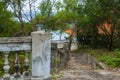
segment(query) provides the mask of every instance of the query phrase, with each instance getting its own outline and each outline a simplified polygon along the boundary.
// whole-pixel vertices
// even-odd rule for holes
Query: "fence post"
[[[32,32],[31,36],[32,34],[32,48],[31,63],[31,70],[32,80],[42,80],[46,79],[50,77],[50,62],[51,48],[51,35],[47,33],[46,33],[43,31],[35,31],[37,32]]]

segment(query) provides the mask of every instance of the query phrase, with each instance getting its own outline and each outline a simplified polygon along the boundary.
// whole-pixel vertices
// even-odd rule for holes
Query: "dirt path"
[[[52,80],[120,80],[120,73],[117,71],[100,70],[93,70],[91,66],[85,58],[85,55],[82,53],[71,53],[70,56],[70,60],[68,64],[67,69],[60,71],[61,72],[57,75],[61,75],[60,78],[54,79]]]

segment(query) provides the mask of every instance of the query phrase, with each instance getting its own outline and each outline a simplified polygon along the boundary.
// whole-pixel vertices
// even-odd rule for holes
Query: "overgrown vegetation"
[[[73,51],[74,53],[83,52],[87,53],[93,56],[94,57],[96,57],[94,58],[101,62],[105,63],[108,67],[115,68],[120,68],[120,50],[119,49],[115,49],[115,50],[111,52],[105,49],[90,49],[86,48],[88,49],[81,49]]]
[[[119,50],[114,50],[117,49],[115,48],[120,49],[120,21],[120,0],[62,0],[62,3],[61,0],[40,0],[39,6],[40,7],[36,8],[36,1],[38,0],[0,0],[0,37],[27,36],[29,36],[31,32],[38,30],[38,28],[44,29],[47,32],[58,30],[60,30],[60,33],[64,32],[65,30],[70,29],[72,30],[72,34],[70,34],[69,41],[70,42],[69,47],[70,47],[72,42],[73,36],[76,37],[77,42],[79,47],[86,48],[83,50],[88,53],[89,53],[94,56],[99,60],[107,64],[108,66],[113,67],[120,67],[120,54]],[[0,55],[0,74],[2,74],[3,60],[3,56],[4,56],[1,52]],[[11,62],[10,64],[14,65],[14,58],[12,53],[11,53],[9,58]],[[28,11],[26,12],[24,9],[27,5]],[[23,60],[24,55],[22,53],[21,57]],[[57,60],[53,61],[56,65]],[[93,48],[89,50],[87,48]],[[109,52],[109,51],[113,51],[114,52]],[[29,4],[29,7],[28,5],[25,4]],[[13,71],[13,69],[10,70]],[[106,27],[107,24],[107,29]],[[94,49],[96,50],[91,50]],[[106,49],[108,50],[103,50]]]
[[[116,48],[120,48],[119,46],[120,42],[119,43],[120,37],[119,35],[120,31],[120,4],[119,6],[120,2],[119,0],[63,0],[61,3],[61,0],[41,0],[38,7],[35,5],[37,0],[1,0],[0,3],[0,36],[26,36],[30,35],[31,32],[34,31],[38,30],[38,28],[44,29],[47,32],[58,30],[59,30],[61,34],[63,32],[67,29],[72,29],[73,33],[71,34],[69,39],[71,44],[73,36],[75,36],[77,41],[78,41],[78,46],[81,47],[87,47],[85,46],[92,48],[105,48],[111,51],[115,49]],[[27,6],[26,3],[28,3],[28,11],[24,11],[24,7],[26,7]],[[8,9],[11,8],[12,8],[12,10]],[[35,9],[36,7],[37,7],[37,9]]]
[[[62,74],[53,74],[51,77],[52,80],[55,80],[64,76],[64,73],[60,73]]]
[[[106,64],[110,67],[115,68],[120,68],[120,51],[116,50],[110,53],[107,53],[99,57],[98,60],[105,63]]]

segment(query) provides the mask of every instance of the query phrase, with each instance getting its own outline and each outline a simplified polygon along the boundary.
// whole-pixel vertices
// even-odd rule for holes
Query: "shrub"
[[[102,54],[104,55],[100,56],[98,60],[105,63],[106,64],[110,67],[114,67],[112,68],[116,67],[120,67],[120,51],[118,50],[113,50],[115,51],[111,53],[107,53],[107,55]]]

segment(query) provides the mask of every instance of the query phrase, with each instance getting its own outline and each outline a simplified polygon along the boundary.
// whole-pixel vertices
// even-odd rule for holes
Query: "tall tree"
[[[107,22],[110,26],[110,32],[108,34],[109,44],[108,49],[111,50],[113,49],[114,42],[113,44],[114,34],[115,36],[117,32],[116,31],[117,27],[120,26],[120,24],[118,22],[120,18],[119,13],[120,15],[120,4],[119,6],[120,2],[119,0],[99,0],[99,3],[101,8],[102,14],[105,14],[100,16],[104,16],[104,20],[102,17],[103,20]],[[104,26],[102,22],[101,24],[103,26]]]
[[[42,20],[43,24],[41,23],[47,32],[49,32],[50,31],[52,27],[54,22],[53,23],[54,19],[53,20],[54,16],[54,13],[52,11],[55,4],[56,0],[42,0],[40,5],[39,8],[40,12],[39,16],[42,16]]]
[[[5,2],[0,2],[0,36],[15,36],[16,33],[19,28],[16,27],[18,27],[18,23],[15,21],[14,20],[11,12],[9,11],[8,11],[6,6],[7,6]],[[14,24],[14,25],[13,26],[13,24]]]

